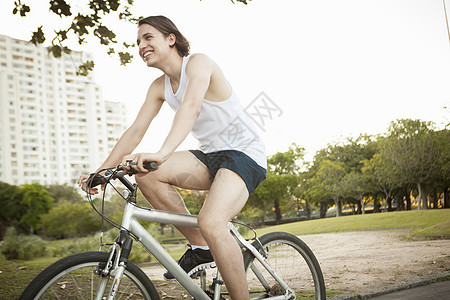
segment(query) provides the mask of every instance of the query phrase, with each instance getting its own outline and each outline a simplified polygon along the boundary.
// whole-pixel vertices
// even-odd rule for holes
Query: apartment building
[[[65,183],[74,184],[80,174],[94,171],[106,156],[120,135],[125,129],[126,121],[124,112],[126,108],[124,104],[104,101],[101,94],[101,88],[95,84],[93,71],[89,76],[76,76],[76,70],[81,61],[92,60],[92,54],[77,52],[58,58],[49,55],[47,48],[34,45],[28,42],[0,35],[0,181],[17,185],[37,182],[44,185]]]

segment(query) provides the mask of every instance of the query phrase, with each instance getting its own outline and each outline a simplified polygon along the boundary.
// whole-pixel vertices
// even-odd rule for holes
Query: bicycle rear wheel
[[[287,284],[295,293],[297,299],[326,299],[326,292],[325,285],[321,269],[319,264],[313,253],[307,245],[297,237],[291,234],[282,232],[272,232],[260,237],[259,241],[254,241],[252,245],[262,254],[267,254],[266,261]],[[250,291],[252,297],[259,297],[263,298],[278,295],[283,295],[287,292],[280,287],[275,280],[249,250],[244,251],[244,262],[247,273],[247,279]]]
[[[96,295],[98,286],[102,277],[107,283],[104,296],[108,295],[114,276],[106,276],[97,275],[96,269],[100,266],[100,270],[105,266],[110,253],[102,252],[86,252],[69,256],[56,262],[41,272],[28,286],[21,295],[20,299],[78,299],[103,299],[103,295]],[[116,299],[144,299],[149,300],[160,299],[158,294],[153,284],[143,271],[133,263],[128,261],[117,295]]]

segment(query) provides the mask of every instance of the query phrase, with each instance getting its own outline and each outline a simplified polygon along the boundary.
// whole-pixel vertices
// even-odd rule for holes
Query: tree
[[[439,162],[438,161],[439,168],[439,172],[435,173],[436,177],[432,179],[436,187],[443,195],[443,204],[442,202],[444,208],[450,208],[450,152],[450,132],[448,129],[444,129],[433,133],[436,140],[440,153]]]
[[[357,213],[365,214],[365,208],[364,195],[370,191],[369,181],[369,177],[364,173],[352,171],[342,176],[344,177],[340,180],[339,187],[343,196],[351,199],[355,199],[356,203],[357,203],[358,207]]]
[[[328,145],[328,147],[317,152],[314,158],[314,162],[316,171],[322,160],[342,162],[346,172],[352,172],[350,171],[360,172],[363,165],[363,161],[372,158],[376,152],[377,148],[372,136],[364,135],[360,135],[357,139],[350,138],[346,139],[343,143],[339,143],[334,145]]]
[[[106,25],[106,16],[113,17],[114,22],[123,22],[134,23],[140,18],[134,17],[129,9],[133,6],[134,0],[89,0],[88,5],[80,8],[76,0],[49,0],[49,11],[58,16],[62,20],[59,24],[67,24],[67,20],[70,25],[59,28],[54,28],[49,32],[51,44],[48,49],[51,54],[55,57],[61,57],[62,53],[70,54],[72,51],[68,45],[70,41],[75,40],[81,45],[86,44],[88,36],[95,36],[98,40],[99,44],[106,47],[108,55],[116,55],[122,65],[126,65],[132,61],[133,57],[126,49],[134,46],[133,42],[118,42],[116,34],[111,30],[109,25]],[[15,0],[12,13],[21,17],[26,17],[32,10],[32,4],[29,5],[24,2],[33,2],[30,0]],[[35,45],[42,44],[47,40],[48,35],[44,31],[44,26],[40,25],[32,34],[30,41]],[[78,68],[77,74],[86,76],[94,67],[94,61],[84,61]],[[249,0],[235,0],[246,5]]]
[[[298,177],[298,182],[295,188],[294,189],[293,193],[296,199],[295,199],[297,203],[296,204],[297,216],[300,217],[300,210],[301,202],[303,201],[305,202],[304,206],[304,210],[306,213],[306,218],[309,219],[311,218],[311,210],[310,199],[308,196],[308,185],[306,184],[308,176],[308,172],[306,171],[301,173]]]
[[[281,174],[279,175],[288,174],[298,174],[301,168],[305,165],[304,158],[305,153],[305,149],[293,143],[286,152],[279,152],[275,154],[268,158],[268,167],[269,171],[275,174]]]
[[[373,192],[379,191],[383,193],[385,198],[385,205],[387,204],[395,188],[399,187],[398,176],[398,170],[389,165],[387,161],[383,159],[381,155],[377,153],[369,160],[364,160],[364,167],[362,168],[363,174],[367,175],[368,182],[372,187],[375,191]],[[378,205],[376,199],[375,201],[374,206]]]
[[[245,210],[249,210],[248,206],[260,207],[264,213],[262,214],[270,213],[271,208],[275,214],[277,224],[281,223],[283,208],[289,204],[292,199],[299,180],[298,174],[300,169],[304,164],[304,149],[293,143],[286,152],[279,152],[269,157],[268,162],[267,177],[257,188],[246,205]],[[257,215],[261,214],[257,211],[253,210],[252,214]]]
[[[281,223],[283,207],[288,204],[291,199],[291,193],[297,184],[298,175],[290,174],[278,175],[271,172],[267,173],[267,177],[254,192],[255,196],[260,202],[258,203],[263,205],[265,210],[272,209],[275,214],[277,224]]]
[[[25,208],[25,214],[23,214],[20,221],[27,224],[32,232],[38,229],[38,226],[40,222],[40,216],[48,212],[51,208],[53,204],[54,200],[50,195],[48,191],[41,185],[37,183],[32,184],[26,184],[22,186],[23,197],[20,202]]]
[[[340,216],[342,200],[348,199],[353,206],[356,200],[359,206],[360,201],[355,198],[354,194],[347,191],[350,187],[343,187],[344,183],[339,182],[345,174],[353,172],[355,176],[361,176],[361,180],[364,176],[360,173],[363,166],[363,161],[371,158],[376,151],[375,144],[372,137],[367,135],[361,135],[355,139],[349,138],[345,141],[334,145],[330,145],[326,148],[319,150],[314,157],[313,164],[305,174],[305,182],[303,185],[305,190],[304,195],[314,201],[320,203],[321,211],[320,216],[324,217],[330,200],[332,200],[336,206],[337,212]],[[328,177],[327,181],[332,179],[331,173],[325,176],[325,168],[329,168],[339,167],[342,173],[337,177],[337,181],[331,186],[327,182],[319,183],[323,176]],[[330,193],[330,189],[333,190],[333,197]],[[320,192],[321,188],[327,189]],[[349,181],[345,183],[347,185],[351,183]],[[338,164],[333,166],[334,162]],[[353,177],[353,180],[357,177]]]
[[[380,154],[387,164],[393,168],[398,170],[398,178],[401,183],[415,185],[418,192],[418,208],[427,208],[427,203],[424,194],[424,188],[435,175],[438,170],[438,163],[441,156],[440,148],[433,134],[433,123],[418,120],[402,119],[392,122],[388,131],[389,135],[382,144]]]
[[[0,205],[2,209],[0,211],[0,219],[1,223],[0,232],[0,237],[3,237],[6,231],[7,227],[11,226],[18,227],[21,218],[25,211],[25,207],[21,203],[23,196],[23,191],[19,187],[5,183],[0,183]]]
[[[304,157],[305,149],[293,143],[286,152],[279,152],[268,158],[268,177],[266,180],[265,185],[269,190],[269,195],[272,200],[277,224],[281,224],[282,212],[282,207],[289,203],[293,196],[298,183],[298,175],[300,170],[304,165]]]
[[[327,160],[324,160],[320,162],[318,171],[316,173],[309,181],[309,193],[311,197],[317,201],[323,201],[323,199],[332,199],[336,207],[336,216],[339,217],[342,213],[341,204],[340,200],[341,194],[340,182],[346,173],[344,163],[340,162]]]
[[[82,202],[74,203],[63,201],[49,210],[48,213],[41,215],[40,222],[40,227],[42,231],[46,236],[54,238],[59,238],[78,237],[92,234],[101,229],[101,218],[97,215],[88,202],[84,201]]]
[[[52,185],[48,186],[47,190],[48,190],[50,195],[54,200],[55,198],[55,203],[64,202],[75,203],[80,202],[84,199],[83,198],[74,187],[72,187],[66,184],[62,184],[64,185]]]

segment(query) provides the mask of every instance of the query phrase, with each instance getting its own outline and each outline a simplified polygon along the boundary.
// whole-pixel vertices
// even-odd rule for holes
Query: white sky
[[[450,48],[442,0],[323,0],[317,1],[295,0],[252,0],[247,6],[226,0],[135,0],[134,13],[144,16],[162,14],[170,18],[190,41],[192,52],[206,53],[221,66],[245,108],[263,91],[282,110],[282,114],[267,121],[262,135],[266,142],[268,155],[285,150],[294,142],[307,149],[307,158],[311,159],[317,150],[348,137],[356,137],[362,133],[374,134],[386,132],[390,121],[401,118],[432,120],[440,127],[449,123],[449,109],[443,109],[450,105]],[[96,82],[102,87],[105,100],[127,102],[130,125],[144,99],[148,86],[161,72],[146,67],[137,55],[137,49],[132,49],[135,61],[127,67],[120,67],[118,61],[108,57],[104,49],[94,42],[81,49],[94,53],[96,62]],[[0,6],[0,33],[28,41],[38,25],[54,25],[61,21],[48,12],[48,0],[22,0],[31,6],[31,14],[26,19],[11,15],[14,0],[3,0]],[[155,120],[138,151],[156,151],[170,128],[173,113],[166,105]],[[123,24],[115,28],[119,40],[136,41],[136,26]],[[195,148],[197,143],[190,138],[180,148]],[[445,0],[450,17],[450,0]]]

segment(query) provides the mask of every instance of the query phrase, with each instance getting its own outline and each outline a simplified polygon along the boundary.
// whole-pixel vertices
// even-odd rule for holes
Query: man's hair
[[[178,51],[179,55],[183,57],[188,55],[190,51],[190,44],[188,40],[182,35],[176,26],[171,20],[164,16],[148,16],[150,17],[143,18],[138,21],[138,26],[145,24],[147,24],[155,28],[161,32],[167,38],[170,34],[174,34],[176,38],[176,41],[174,45]]]

